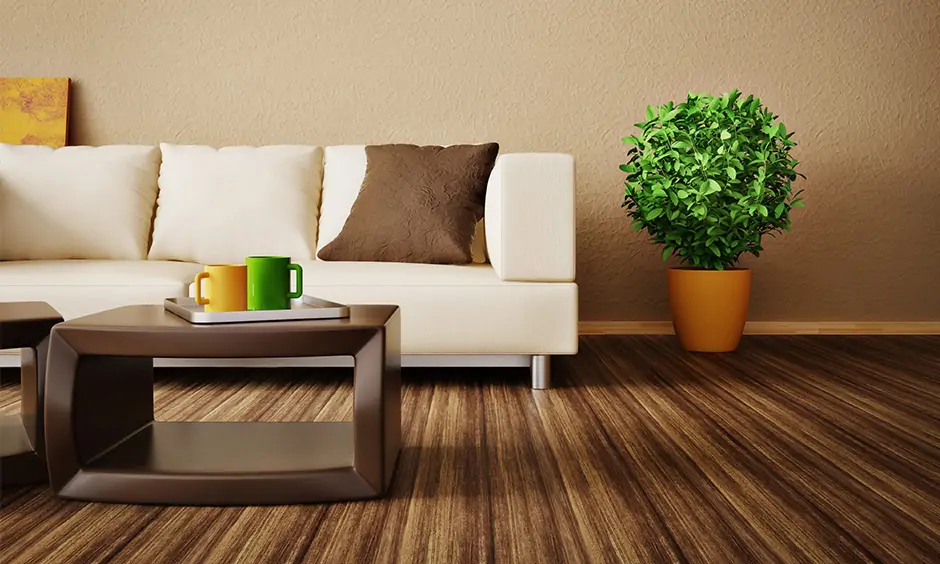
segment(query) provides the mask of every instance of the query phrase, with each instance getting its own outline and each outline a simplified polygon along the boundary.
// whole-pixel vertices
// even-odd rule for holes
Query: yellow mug
[[[197,304],[203,305],[206,312],[219,312],[242,311],[247,310],[247,266],[243,264],[220,264],[218,265],[207,265],[204,271],[197,274],[194,281],[195,287],[195,300]],[[210,281],[204,299],[202,282],[207,279]]]

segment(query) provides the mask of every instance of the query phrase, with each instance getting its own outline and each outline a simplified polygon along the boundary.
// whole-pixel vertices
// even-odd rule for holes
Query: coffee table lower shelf
[[[151,422],[86,464],[60,492],[61,497],[95,501],[144,504],[217,505],[243,505],[334,501],[375,498],[377,486],[369,484],[354,468],[354,422]]]

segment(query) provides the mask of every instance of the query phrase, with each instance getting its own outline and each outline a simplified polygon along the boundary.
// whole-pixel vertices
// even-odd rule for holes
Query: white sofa
[[[267,206],[295,197],[288,206],[311,205],[310,222],[299,210],[293,219],[269,225],[263,235],[292,241],[284,251],[270,241],[265,254],[288,254],[304,267],[304,293],[344,303],[391,303],[401,306],[403,364],[410,365],[531,366],[534,388],[549,387],[549,356],[577,353],[578,296],[575,281],[575,178],[573,157],[564,154],[522,153],[500,155],[488,183],[485,212],[475,243],[474,264],[460,266],[369,262],[332,262],[316,259],[316,252],[341,231],[366,169],[364,146],[305,148],[301,153],[313,156],[310,179],[284,173],[289,190],[280,195],[264,180],[244,178],[267,169],[267,178],[279,176],[277,159],[232,171],[259,154],[255,148],[189,151],[189,172],[167,166],[168,151],[188,151],[187,146],[89,148],[73,147],[58,149],[0,146],[0,301],[46,301],[68,319],[128,304],[161,304],[164,298],[190,295],[192,279],[204,266],[196,260],[160,260],[184,252],[172,247],[191,247],[193,256],[210,256],[214,252],[242,257],[248,254],[238,237],[250,224],[228,232],[223,222],[210,230],[187,218],[184,208],[174,220],[170,212],[180,195],[218,214],[245,197],[236,184],[255,181],[255,190],[272,190],[271,196],[250,204],[263,214]],[[241,365],[249,361],[232,359],[208,360],[157,359],[158,365]],[[117,154],[126,149],[144,164],[121,168],[105,157],[110,148]],[[317,365],[327,361],[312,359],[276,359],[275,364]],[[199,190],[231,194],[231,198],[198,199]],[[16,365],[19,355],[5,354],[0,365]],[[293,233],[299,220],[310,233]],[[186,173],[202,177],[179,181]],[[233,157],[241,149],[247,156]]]

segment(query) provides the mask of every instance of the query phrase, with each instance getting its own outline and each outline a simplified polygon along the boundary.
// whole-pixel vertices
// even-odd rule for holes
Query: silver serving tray
[[[204,312],[204,306],[196,304],[194,298],[167,298],[163,303],[166,310],[194,324],[244,323],[250,322],[288,321],[349,318],[349,306],[305,295],[298,299],[291,300],[291,309],[225,312]]]

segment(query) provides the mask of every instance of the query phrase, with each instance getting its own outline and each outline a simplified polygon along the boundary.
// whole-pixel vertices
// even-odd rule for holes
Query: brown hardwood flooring
[[[525,369],[406,369],[402,407],[404,445],[389,498],[367,502],[277,507],[164,507],[82,503],[58,500],[43,486],[4,491],[0,513],[0,562],[292,563],[309,562],[718,562],[940,562],[940,337],[748,336],[734,355],[691,355],[680,350],[672,336],[593,336],[583,338],[579,356],[555,360],[555,389],[530,391]],[[343,420],[352,417],[350,372],[342,370],[186,370],[159,370],[154,394],[159,420]],[[9,382],[0,386],[0,413],[16,413],[17,385]]]

